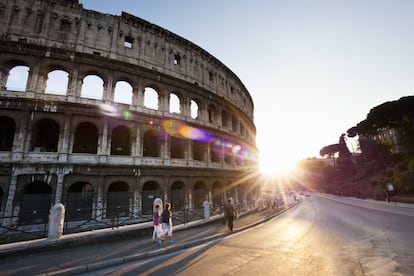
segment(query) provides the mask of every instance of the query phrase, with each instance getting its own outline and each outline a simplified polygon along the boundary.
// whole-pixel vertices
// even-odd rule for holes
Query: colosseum
[[[250,94],[239,78],[219,60],[192,42],[161,27],[125,12],[115,16],[85,9],[78,0],[0,0],[0,213],[2,227],[10,229],[47,223],[50,208],[56,203],[63,203],[66,209],[65,220],[76,223],[87,221],[102,222],[117,217],[136,223],[152,212],[153,199],[157,197],[172,203],[173,210],[197,210],[207,200],[212,207],[220,205],[226,197],[231,197],[238,203],[251,201],[258,195],[256,131],[253,119],[254,104]]]

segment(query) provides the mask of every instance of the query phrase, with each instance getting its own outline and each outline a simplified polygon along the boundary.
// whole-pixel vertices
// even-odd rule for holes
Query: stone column
[[[59,139],[58,151],[59,153],[59,161],[62,162],[67,162],[68,158],[69,146],[70,145],[71,129],[72,116],[71,115],[67,115],[66,117],[65,115],[65,122],[64,129],[63,133]]]
[[[139,108],[142,108],[144,105],[144,95],[145,87],[143,87],[142,80],[141,78],[137,87],[136,93],[134,95],[135,100],[136,98],[136,103]]]
[[[74,102],[77,94],[80,94],[80,92],[78,92],[78,81],[79,83],[78,76],[78,69],[77,67],[72,70],[71,74],[69,74],[68,87],[67,93],[68,99],[70,102]]]
[[[5,226],[10,226],[12,222],[13,208],[13,204],[17,187],[17,169],[13,167],[9,187],[8,195],[5,208],[4,214],[3,214],[5,218],[3,220],[2,225]]]
[[[107,158],[109,154],[108,149],[108,122],[107,120],[103,120],[103,126],[101,131],[100,129],[100,134],[98,140],[99,145],[97,153],[98,153],[100,162],[102,163],[106,163],[107,162]]]
[[[97,187],[96,206],[95,220],[100,221],[103,219],[103,212],[104,194],[103,190],[104,188],[104,177],[101,175],[98,180]]]
[[[32,92],[36,93],[38,91],[44,91],[44,85],[41,85],[43,86],[43,90],[41,90],[37,89],[42,87],[38,84],[40,78],[41,78],[39,70],[39,66],[40,65],[36,64],[30,68],[29,74],[26,86],[26,91],[28,92]]]
[[[55,204],[61,203],[61,202],[63,191],[64,177],[65,175],[63,171],[63,170],[58,169],[60,170],[57,170],[57,182],[55,198]]]
[[[113,94],[114,88],[113,78],[113,74],[109,74],[108,78],[106,83],[104,83],[103,96],[103,101],[106,103],[112,103],[114,98]]]
[[[8,70],[5,68],[1,67],[0,70],[0,90],[5,89],[7,77],[8,77]]]
[[[24,155],[25,147],[24,149],[25,143],[25,137],[27,138],[31,137],[26,135],[28,121],[28,117],[26,113],[23,113],[23,115],[20,123],[14,136],[13,144],[13,148],[12,152],[13,156],[12,157],[13,161],[22,160]]]

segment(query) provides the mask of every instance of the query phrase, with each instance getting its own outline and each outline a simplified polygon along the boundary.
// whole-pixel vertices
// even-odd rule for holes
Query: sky
[[[371,108],[387,101],[397,100],[403,96],[414,95],[414,0],[220,0],[199,1],[188,0],[80,0],[84,8],[120,16],[121,10],[146,20],[185,38],[199,46],[217,58],[238,76],[250,93],[254,102],[254,120],[257,130],[256,142],[260,153],[260,163],[264,171],[281,171],[291,166],[295,161],[310,157],[319,157],[319,150],[326,145],[337,143],[341,134],[364,119]]]

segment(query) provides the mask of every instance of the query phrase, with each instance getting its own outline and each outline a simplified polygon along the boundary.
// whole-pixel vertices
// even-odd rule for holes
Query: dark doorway
[[[106,216],[107,218],[120,217],[124,217],[129,216],[129,210],[130,196],[129,187],[126,183],[122,182],[115,182],[110,185],[108,189],[107,197]]]
[[[175,210],[181,210],[185,208],[185,187],[183,183],[178,181],[176,182],[174,182],[171,187],[171,200],[172,208]]]
[[[92,215],[93,197],[93,187],[89,183],[83,182],[79,182],[71,185],[67,192],[66,209],[66,220],[72,221],[75,220],[85,220],[90,219]]]
[[[0,151],[11,151],[12,149],[14,136],[15,134],[15,124],[14,120],[8,117],[2,116],[0,116]]]
[[[194,209],[198,209],[202,208],[203,203],[207,198],[207,190],[205,184],[202,182],[200,181],[196,183],[194,187]]]
[[[160,197],[159,185],[155,182],[153,181],[149,181],[151,182],[148,182],[143,185],[142,194],[142,213],[143,215],[152,214],[153,202],[155,198]]]
[[[51,207],[51,195],[52,191],[49,185],[43,182],[33,182],[28,184],[23,191],[20,209],[19,218],[19,225],[34,224],[47,223],[49,211]]]

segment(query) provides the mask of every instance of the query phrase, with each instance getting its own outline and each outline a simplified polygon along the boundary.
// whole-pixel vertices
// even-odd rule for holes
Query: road
[[[414,275],[414,209],[409,210],[390,204],[364,202],[362,206],[354,206],[353,201],[342,197],[339,201],[313,194],[303,198],[303,202],[280,216],[254,228],[193,248],[170,254],[96,271],[88,275],[284,275]]]

